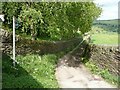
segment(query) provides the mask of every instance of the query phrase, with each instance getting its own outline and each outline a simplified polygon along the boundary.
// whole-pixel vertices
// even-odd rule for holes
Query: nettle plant
[[[22,9],[24,10],[20,13],[19,17],[20,23],[21,21],[23,28],[22,26],[22,30],[24,33],[31,34],[32,38],[35,39],[37,35],[37,27],[41,24],[39,23],[43,23],[42,19],[42,15],[41,12],[31,8],[27,8],[29,9]]]

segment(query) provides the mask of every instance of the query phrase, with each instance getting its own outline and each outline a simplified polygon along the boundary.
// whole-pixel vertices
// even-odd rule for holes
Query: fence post
[[[16,63],[15,56],[15,17],[13,15],[13,64],[15,68],[15,61]]]

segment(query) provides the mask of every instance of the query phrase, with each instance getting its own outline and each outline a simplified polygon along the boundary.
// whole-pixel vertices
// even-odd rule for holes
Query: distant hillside
[[[98,20],[94,21],[93,26],[95,26],[101,28],[102,28],[107,31],[112,32],[120,32],[120,31],[117,30],[119,30],[118,27],[120,27],[120,19],[116,19],[112,20]]]

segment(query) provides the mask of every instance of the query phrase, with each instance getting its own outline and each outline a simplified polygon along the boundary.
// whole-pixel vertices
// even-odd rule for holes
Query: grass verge
[[[39,55],[32,55],[34,54],[30,55],[29,54],[25,56],[21,56],[21,55],[16,57],[16,59],[18,62],[18,63],[15,68],[14,68],[12,64],[12,60],[9,56],[3,55],[3,60],[2,64],[3,62],[2,68],[3,74],[2,72],[3,80],[3,88],[57,88],[59,87],[57,81],[55,77],[55,69],[58,58],[63,54],[49,54],[41,56]]]
[[[118,75],[118,77],[111,74],[110,73],[108,70],[109,69],[104,69],[104,70],[99,68],[96,64],[95,66],[95,63],[89,61],[85,63],[85,65],[93,74],[101,76],[103,79],[106,79],[104,80],[112,84],[117,86],[120,85],[120,78]]]

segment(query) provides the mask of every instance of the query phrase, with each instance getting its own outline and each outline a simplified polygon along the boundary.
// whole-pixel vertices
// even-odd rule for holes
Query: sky
[[[98,19],[99,20],[105,20],[114,19],[118,19],[118,3],[120,0],[94,0],[95,3],[101,7],[103,11],[101,15]],[[120,5],[120,4],[119,3],[119,5]]]

